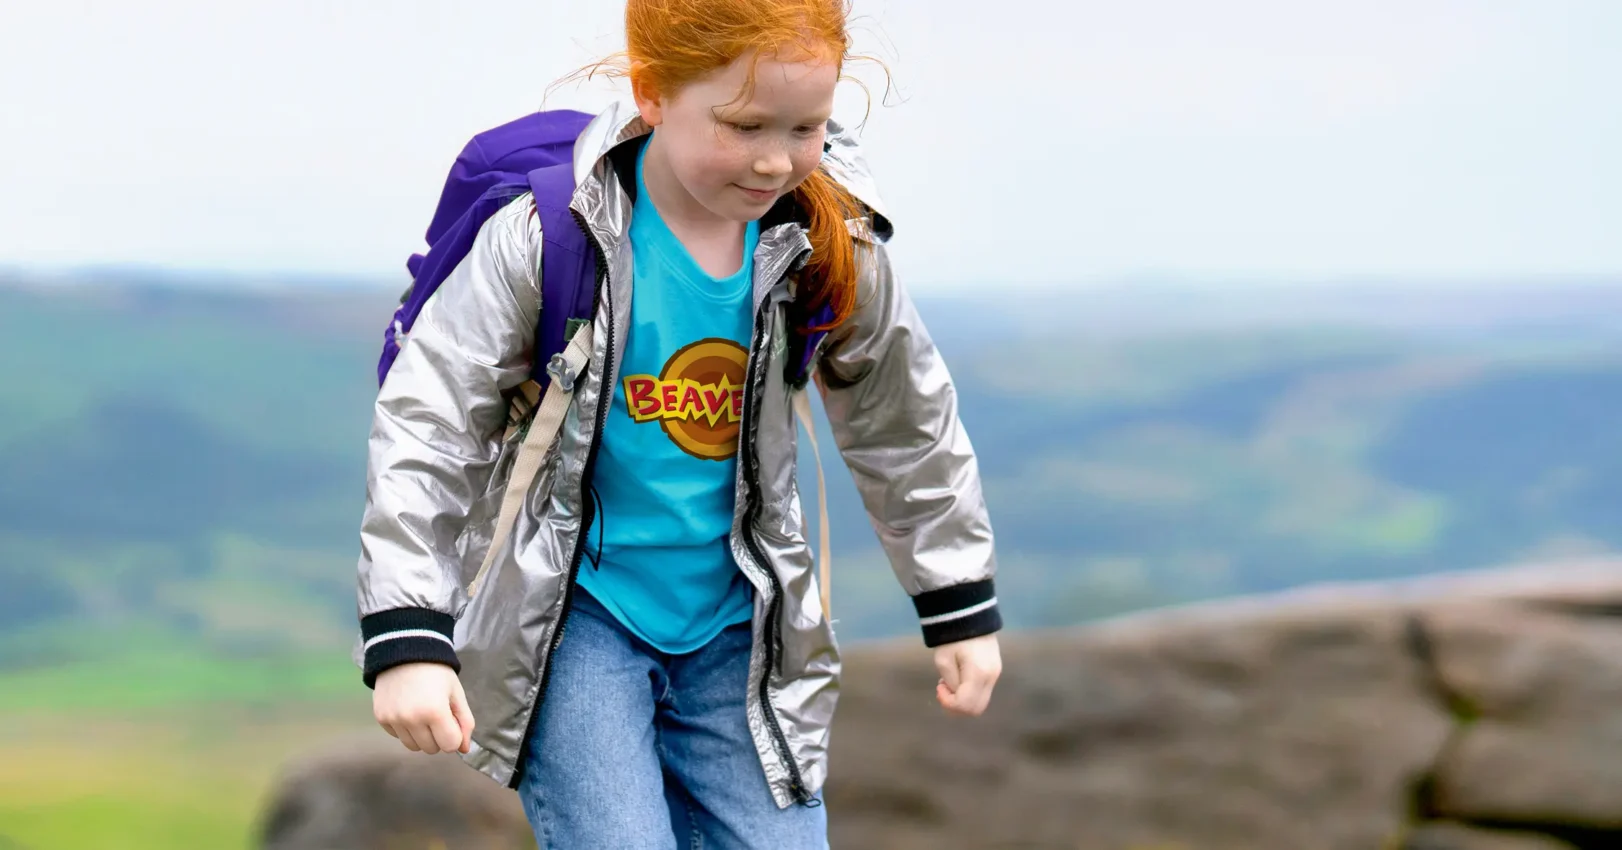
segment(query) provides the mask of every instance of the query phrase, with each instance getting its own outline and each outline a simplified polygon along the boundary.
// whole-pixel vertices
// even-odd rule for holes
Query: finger
[[[935,659],[937,670],[949,690],[956,692],[960,683],[960,660],[957,653],[953,651],[948,651],[936,654]]]
[[[991,699],[991,687],[987,685],[980,688],[978,700],[974,707],[974,714],[978,716],[982,715],[988,710]]]
[[[996,683],[999,677],[1000,669],[995,667],[979,669],[977,679],[977,688],[978,700],[975,706],[975,714],[982,714],[988,709]]]
[[[982,689],[982,703],[979,710],[983,712],[988,709],[997,683],[1000,677],[1000,668],[994,668],[987,673]]]
[[[984,683],[971,672],[957,690],[955,694],[958,709],[965,714],[971,716],[979,713],[980,708],[983,704]]]
[[[464,694],[458,689],[452,693],[451,707],[453,716],[459,727],[461,735],[461,743],[458,750],[463,753],[469,752],[471,747],[471,736],[475,726],[472,714],[466,703]]]
[[[402,724],[397,727],[397,736],[407,749],[414,752],[420,752],[421,748],[417,743],[413,736],[411,728],[407,724]]]
[[[382,696],[374,693],[373,698],[373,711],[374,721],[389,734],[394,737],[398,737],[393,727],[393,718],[386,710]]]
[[[946,690],[944,684],[938,686],[937,696],[945,712],[954,716],[970,716],[969,712],[965,710],[962,695]]]
[[[437,751],[450,752],[459,750],[464,734],[452,711],[447,709],[438,713],[431,723],[431,733]]]
[[[439,744],[439,738],[436,723],[426,722],[413,728],[412,733],[414,739],[417,743],[421,752],[430,755],[437,755],[443,749]]]

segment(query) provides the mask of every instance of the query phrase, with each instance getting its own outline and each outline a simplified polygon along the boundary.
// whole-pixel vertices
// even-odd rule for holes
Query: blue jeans
[[[665,655],[634,636],[578,585],[564,636],[552,659],[548,689],[535,722],[519,793],[541,850],[827,850],[825,810],[820,805],[776,807],[746,722],[745,700],[752,631],[748,622],[730,627],[704,647],[685,655]]]

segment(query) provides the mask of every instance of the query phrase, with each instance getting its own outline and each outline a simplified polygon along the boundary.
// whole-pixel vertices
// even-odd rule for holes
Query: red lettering
[[[705,388],[703,392],[704,398],[703,412],[711,419],[712,424],[725,414],[728,400],[728,394],[726,390]]]
[[[633,418],[642,419],[657,416],[661,404],[654,396],[658,383],[655,379],[645,376],[635,376],[626,379],[628,407]]]
[[[723,421],[736,422],[741,421],[743,410],[743,387],[733,386],[729,377],[722,377],[719,383],[701,384],[693,380],[680,378],[663,380],[651,375],[631,375],[623,379],[628,414],[637,422],[667,419],[690,421],[706,420],[713,427]]]
[[[695,385],[688,383],[683,392],[680,409],[684,416],[696,418],[702,411],[702,401],[699,390]]]

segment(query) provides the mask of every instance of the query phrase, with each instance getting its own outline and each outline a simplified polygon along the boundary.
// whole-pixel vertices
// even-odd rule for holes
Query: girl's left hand
[[[979,716],[987,707],[995,684],[1001,673],[1001,663],[999,645],[995,633],[939,646],[935,650],[934,661],[941,678],[937,688],[937,698],[948,713],[964,716]]]

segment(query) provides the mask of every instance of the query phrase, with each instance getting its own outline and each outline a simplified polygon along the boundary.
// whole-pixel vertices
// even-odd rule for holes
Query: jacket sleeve
[[[875,244],[852,317],[829,334],[819,369],[819,382],[832,431],[896,575],[915,605],[926,645],[932,647],[998,631],[1003,626],[994,588],[996,564],[992,534],[974,451],[958,414],[957,396],[949,372],[905,290],[893,274],[884,245]]]
[[[467,255],[426,302],[377,396],[368,444],[368,472],[358,568],[358,607],[363,645],[363,678],[369,689],[380,672],[405,662],[444,662],[460,672],[452,640],[454,624],[467,602],[456,542],[476,497],[485,491],[497,459],[507,411],[507,393],[527,379],[540,298],[538,281],[540,233],[527,193],[487,219]]]

